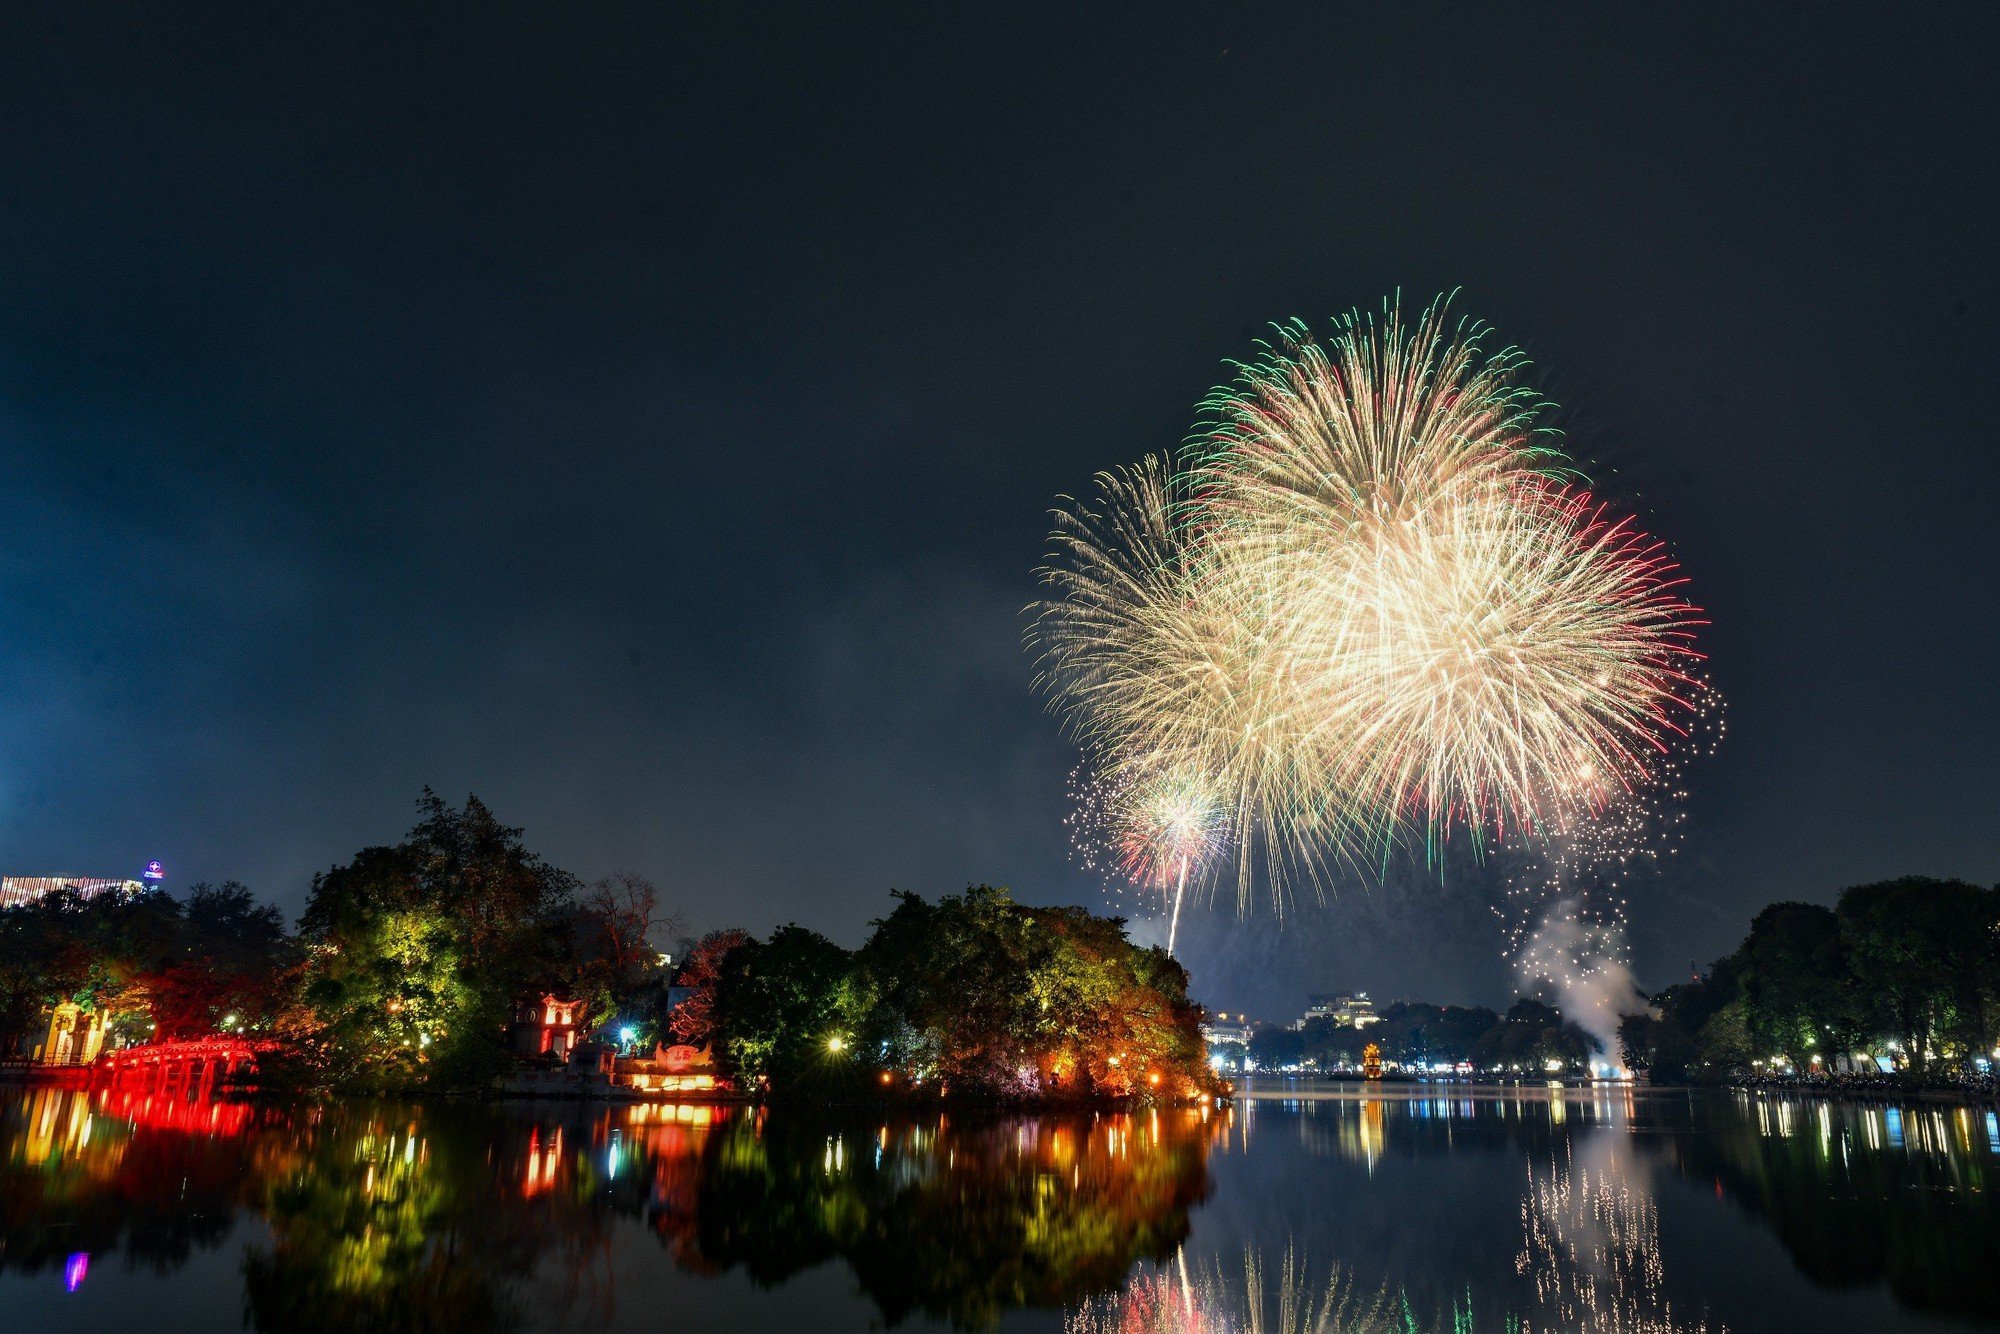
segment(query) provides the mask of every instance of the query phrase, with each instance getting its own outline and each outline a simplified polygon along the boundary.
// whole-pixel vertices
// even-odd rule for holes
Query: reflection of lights
[[[68,1255],[64,1270],[64,1283],[66,1292],[75,1293],[85,1280],[88,1271],[89,1255],[85,1251]]]
[[[562,1155],[563,1129],[558,1125],[552,1132],[544,1149],[539,1127],[531,1129],[522,1192],[523,1198],[530,1198],[548,1191],[555,1186]]]

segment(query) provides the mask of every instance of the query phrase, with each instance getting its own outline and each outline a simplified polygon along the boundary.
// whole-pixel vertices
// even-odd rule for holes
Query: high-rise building
[[[52,876],[0,876],[0,910],[24,905],[56,892],[67,890],[86,898],[113,891],[131,894],[141,892],[145,888],[139,880],[56,875]]]

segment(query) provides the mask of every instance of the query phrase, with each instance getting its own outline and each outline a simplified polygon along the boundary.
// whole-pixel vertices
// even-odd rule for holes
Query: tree
[[[1700,1036],[1709,1019],[1738,996],[1738,980],[1743,966],[1739,953],[1717,961],[1703,977],[1663,989],[1649,998],[1654,1014],[1623,1016],[1619,1030],[1623,1059],[1629,1068],[1646,1071],[1658,1082],[1723,1075],[1726,1070],[1705,1068]]]
[[[1337,1066],[1356,1066],[1362,1061],[1365,1047],[1371,1039],[1368,1030],[1357,1028],[1350,1024],[1340,1024],[1325,1016],[1318,1016],[1307,1021],[1300,1033],[1303,1058],[1323,1070]]]
[[[1964,882],[1910,877],[1853,887],[1842,893],[1836,911],[1858,993],[1879,1024],[1898,1035],[1912,1067],[1923,1070],[1940,1040],[1953,1055],[1964,1057],[1989,1048],[1992,1039],[1996,918],[1995,893]]]
[[[1817,905],[1792,902],[1771,905],[1758,914],[1739,953],[1742,965],[1740,984],[1746,1031],[1752,1045],[1765,1052],[1783,1054],[1798,1068],[1805,1068],[1816,1053],[1830,1055],[1850,1048],[1862,1029],[1839,920],[1832,910]]]
[[[594,881],[579,896],[571,923],[574,956],[569,990],[587,1000],[593,1013],[607,1015],[626,1009],[662,979],[659,952],[653,942],[656,936],[673,936],[683,929],[678,915],[661,911],[657,889],[646,878],[626,871]]]
[[[143,978],[151,997],[156,1036],[162,1039],[208,1034],[220,1030],[232,1015],[245,1028],[262,1028],[273,1020],[284,1003],[283,981],[290,954],[283,917],[275,907],[258,904],[246,886],[231,880],[219,886],[199,882],[190,889],[170,944],[152,958]]]
[[[1186,998],[1186,972],[1160,949],[1134,946],[1121,922],[1077,909],[1016,905],[1004,889],[976,886],[933,903],[905,893],[854,955],[802,928],[785,927],[768,939],[721,948],[713,1018],[716,1047],[727,1065],[749,1076],[767,1078],[774,1093],[870,1087],[995,1099],[1157,1096],[1183,1097],[1218,1086],[1198,1029],[1202,1011]],[[691,1032],[701,1020],[698,1009],[686,1021]]]
[[[1302,1032],[1281,1026],[1265,1026],[1253,1032],[1248,1044],[1248,1052],[1253,1065],[1261,1071],[1277,1071],[1302,1063],[1306,1051]]]
[[[1155,1092],[1184,1096],[1215,1083],[1199,1032],[1200,1010],[1187,999],[1185,970],[1162,950],[1132,945],[1120,919],[1098,917],[1080,908],[1037,908],[1014,903],[1005,889],[975,886],[934,903],[903,893],[857,956],[858,996],[870,1005],[868,1039],[881,1061],[895,1073],[990,1097],[1083,1097]]]
[[[1569,1068],[1583,1065],[1600,1044],[1550,1005],[1528,997],[1514,1002],[1500,1023],[1480,1038],[1473,1057],[1478,1064],[1491,1068],[1517,1068],[1524,1072],[1542,1069],[1551,1060]]]
[[[503,1060],[502,1042],[516,1002],[528,993],[566,981],[561,937],[573,902],[575,881],[524,848],[520,829],[501,825],[475,796],[453,810],[427,789],[419,802],[420,821],[398,845],[363,849],[352,861],[315,877],[301,928],[306,953],[305,992],[321,1023],[321,1054],[340,1078],[381,1083],[423,1082],[454,1087],[480,1085]]]
[[[857,1016],[850,1002],[851,954],[824,937],[794,924],[777,929],[767,942],[749,942],[730,951],[724,959],[716,998],[717,1026],[722,1034],[721,1053],[726,1068],[747,1080],[768,1080],[775,1091],[787,1093],[851,1082]]]
[[[733,928],[710,932],[688,949],[676,980],[676,989],[685,993],[672,1008],[668,1021],[669,1032],[677,1042],[697,1047],[709,1046],[715,1035],[716,996],[725,961],[732,950],[751,941],[748,932]]]

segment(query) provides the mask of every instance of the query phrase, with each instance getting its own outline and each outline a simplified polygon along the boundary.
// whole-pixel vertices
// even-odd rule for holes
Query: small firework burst
[[[1174,951],[1180,909],[1190,887],[1200,891],[1214,865],[1229,845],[1230,829],[1226,811],[1212,784],[1200,775],[1180,769],[1094,776],[1081,766],[1071,777],[1072,807],[1068,821],[1079,862],[1107,876],[1114,884],[1164,894],[1169,920],[1168,952]]]

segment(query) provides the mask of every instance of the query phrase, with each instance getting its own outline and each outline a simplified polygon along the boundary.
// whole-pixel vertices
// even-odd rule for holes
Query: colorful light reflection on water
[[[1289,1088],[1227,1108],[1111,1116],[844,1118],[697,1104],[590,1110],[547,1105],[183,1104],[48,1089],[0,1091],[0,1309],[34,1327],[144,1328],[159,1309],[186,1313],[181,1327],[334,1330],[417,1320],[454,1328],[657,1328],[664,1302],[725,1328],[995,1327],[1096,1332],[1288,1331],[1332,1311],[1329,1327],[1676,1334],[1779,1327],[1914,1330],[2000,1321],[1992,1284],[2000,1233],[1987,1183],[2000,1159],[2000,1117],[1982,1107],[1838,1105],[1769,1097],[1527,1087],[1497,1094],[1449,1085],[1403,1092]]]

